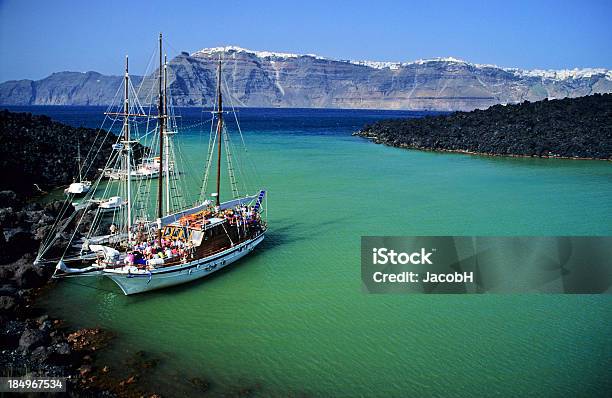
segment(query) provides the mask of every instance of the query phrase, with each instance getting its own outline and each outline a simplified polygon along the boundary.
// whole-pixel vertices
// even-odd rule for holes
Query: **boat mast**
[[[80,141],[77,141],[77,162],[79,177],[79,182],[81,182],[83,181],[82,176],[81,159],[80,146]]]
[[[162,33],[160,33],[159,38],[159,100],[158,104],[159,134],[159,155],[160,159],[159,164],[158,189],[158,207],[157,216],[160,220],[160,223],[157,235],[160,247],[161,247],[161,241],[162,237],[161,230],[161,219],[163,215],[163,159],[164,139],[165,111],[163,87],[163,79],[162,46]]]
[[[165,187],[166,191],[166,214],[169,214],[171,210],[170,208],[171,204],[170,197],[170,182],[169,159],[170,154],[169,147],[169,138],[167,132],[164,136],[165,154],[165,159],[164,166],[166,173]],[[168,85],[167,76],[167,55],[164,55],[164,114],[168,116],[168,104],[167,89]],[[169,127],[172,128],[172,126]],[[160,161],[161,164],[161,158]]]
[[[127,218],[128,242],[131,238],[132,217],[131,210],[131,205],[132,201],[131,192],[131,175],[132,170],[131,163],[131,143],[129,119],[130,116],[139,117],[149,117],[149,115],[138,113],[138,112],[130,114],[129,95],[129,68],[128,57],[126,56],[124,84],[124,107],[123,112],[104,112],[105,115],[119,116],[124,118],[123,135],[121,143],[123,144],[121,151],[124,151],[125,162],[126,192],[127,200],[126,204],[127,208]]]
[[[127,221],[128,243],[131,239],[132,220],[131,209],[131,205],[132,201],[131,196],[131,150],[130,137],[129,114],[129,69],[128,56],[126,55],[125,77],[124,104],[124,130],[125,152],[126,174],[126,183],[127,205]]]
[[[218,115],[217,138],[218,151],[217,166],[217,184],[216,188],[217,192],[216,201],[216,206],[220,206],[220,189],[221,167],[221,163],[222,149],[221,140],[223,119],[221,83],[221,59],[219,59],[218,70],[218,85],[217,89],[218,93],[218,109],[217,113]]]

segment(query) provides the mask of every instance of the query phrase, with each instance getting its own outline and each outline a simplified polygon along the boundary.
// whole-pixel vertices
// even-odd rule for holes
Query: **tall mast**
[[[159,39],[159,100],[158,104],[159,142],[159,155],[160,159],[159,164],[158,189],[158,207],[157,216],[160,220],[163,216],[163,146],[164,148],[163,142],[165,122],[165,109],[163,91],[163,83],[162,42],[162,35],[160,32]],[[158,239],[161,247],[161,223],[158,232]]]
[[[165,155],[164,161],[164,166],[166,174],[165,186],[166,194],[166,214],[169,214],[171,210],[170,208],[171,204],[170,197],[170,182],[169,159],[170,155],[169,146],[169,137],[167,133],[164,135]],[[168,76],[167,72],[168,66],[167,61],[167,57],[168,56],[164,55],[164,114],[168,116],[168,98],[167,94],[168,82]],[[170,130],[172,127],[170,124]],[[161,164],[161,158],[160,161]]]
[[[128,56],[126,56],[124,91],[124,135],[125,147],[126,181],[127,207],[127,221],[128,241],[131,241],[132,218],[131,211],[131,205],[132,201],[131,196],[131,150],[130,137],[129,114],[129,69]]]
[[[79,176],[79,180],[77,181],[81,182],[83,181],[82,176],[81,158],[80,147],[80,141],[77,141],[77,163]]]
[[[216,188],[217,192],[216,201],[216,205],[219,206],[220,204],[220,188],[221,168],[221,164],[222,146],[221,141],[223,118],[222,102],[221,81],[221,59],[219,59],[218,70],[218,85],[217,89],[218,93],[218,109],[217,113],[218,115],[217,138],[218,153],[217,166],[217,184]]]

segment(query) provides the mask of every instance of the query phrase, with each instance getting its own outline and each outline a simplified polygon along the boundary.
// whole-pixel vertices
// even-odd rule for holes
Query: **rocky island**
[[[485,110],[478,110],[412,119],[383,120],[365,127],[354,134],[389,146],[431,151],[444,151],[503,156],[540,157],[612,160],[612,94],[596,94],[590,96],[533,102],[525,102],[514,105],[495,105]]]

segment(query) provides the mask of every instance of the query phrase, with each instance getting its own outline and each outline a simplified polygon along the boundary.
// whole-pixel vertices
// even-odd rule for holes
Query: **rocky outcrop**
[[[82,127],[77,128],[53,121],[48,116],[37,116],[27,113],[15,113],[4,110],[0,112],[0,170],[0,187],[20,193],[28,194],[68,184],[78,175],[78,166],[76,160],[79,144],[82,150],[83,164],[89,166],[83,168],[84,178],[94,178],[99,169],[104,168],[112,150],[111,146],[114,142],[116,136],[105,131]],[[133,146],[135,157],[140,158],[144,149],[137,143]],[[11,198],[0,198],[0,202]],[[93,147],[94,151],[88,152]]]
[[[0,351],[0,374],[5,375],[9,374],[16,375],[26,371],[46,376],[68,376],[74,373],[74,366],[80,362],[79,358],[73,357],[65,335],[47,315],[40,315],[31,305],[37,294],[39,288],[45,285],[49,279],[52,269],[33,266],[34,254],[40,242],[37,237],[39,228],[47,224],[46,220],[50,217],[54,210],[53,204],[44,207],[34,204],[29,204],[13,191],[1,191],[0,196],[0,204],[7,207],[0,208],[0,244]]]
[[[80,371],[82,367],[91,366],[91,356],[108,342],[112,335],[99,329],[82,329],[74,331],[65,327],[60,320],[52,319],[39,308],[32,305],[40,292],[48,283],[53,267],[42,267],[33,264],[35,253],[47,228],[56,219],[59,203],[53,202],[44,206],[34,203],[29,203],[13,191],[0,191],[0,210],[0,261],[0,375],[20,376],[27,373],[35,376],[54,377],[68,377],[70,396],[96,396],[102,392],[107,396],[114,396],[106,391],[106,386],[98,386],[92,379],[92,375]]]
[[[597,95],[578,98],[536,102],[505,106],[497,105],[483,111],[461,112],[417,119],[402,119],[381,121],[365,127],[355,134],[390,146],[425,150],[462,152],[508,156],[551,157],[598,159],[612,160],[612,94]]]
[[[169,63],[170,90],[175,106],[210,106],[215,98],[217,62],[220,56],[224,59],[224,78],[235,105],[244,107],[369,108],[428,110],[440,110],[445,111],[483,109],[495,104],[506,104],[554,98],[574,97],[612,92],[612,72],[605,69],[592,69],[553,71],[533,71],[474,64],[451,58],[442,58],[409,62],[377,62],[336,60],[317,56],[253,51],[237,47],[204,49],[193,54],[181,53]],[[104,76],[94,72],[60,72],[38,81],[25,80],[0,83],[0,104],[15,105],[110,105],[121,83],[121,76]],[[134,86],[141,83],[142,104],[155,97],[157,70],[143,80],[139,77],[133,77]]]

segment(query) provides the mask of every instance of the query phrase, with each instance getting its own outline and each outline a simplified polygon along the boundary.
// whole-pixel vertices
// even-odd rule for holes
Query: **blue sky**
[[[340,59],[364,59],[382,61],[403,61],[440,56],[451,56],[469,61],[510,67],[537,68],[612,67],[612,0],[594,1],[410,1],[369,0],[337,1],[330,0],[286,1],[127,1],[0,0],[0,81],[25,78],[40,79],[53,72],[65,70],[82,71],[94,70],[107,74],[121,74],[124,54],[130,54],[132,73],[142,73],[153,51],[158,32],[163,31],[169,43],[169,57],[180,51],[194,52],[200,48],[232,44],[252,49],[315,54]]]

